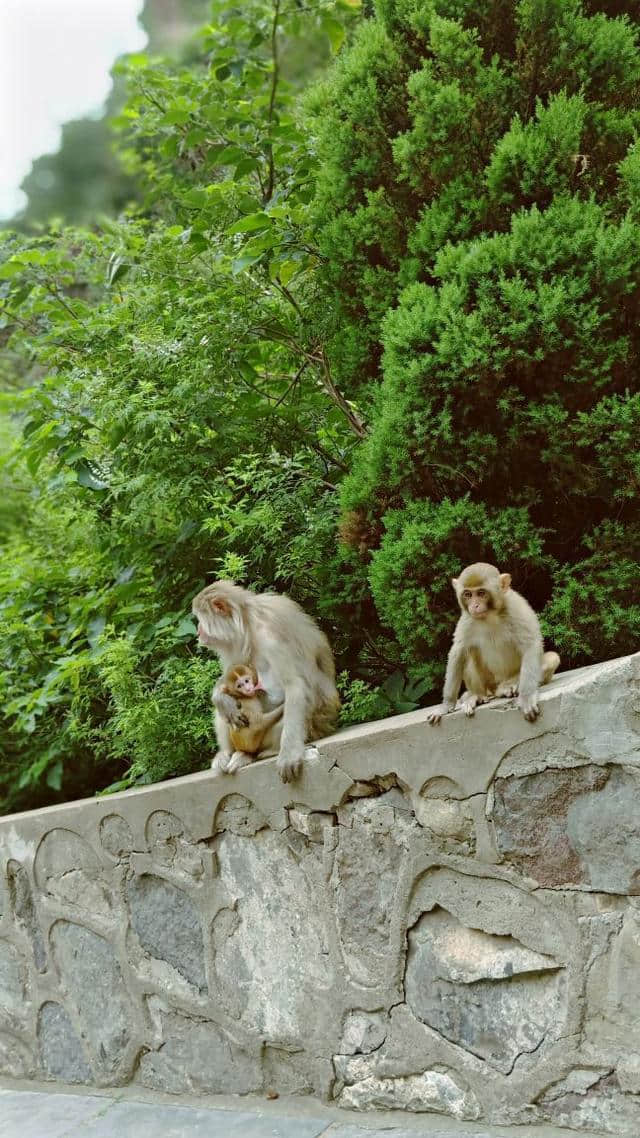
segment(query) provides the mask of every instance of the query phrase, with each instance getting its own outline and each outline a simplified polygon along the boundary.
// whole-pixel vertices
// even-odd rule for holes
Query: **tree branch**
[[[273,120],[277,88],[279,77],[279,61],[277,45],[277,37],[280,9],[280,0],[275,0],[274,4],[270,43],[272,62],[272,71],[270,95],[267,120],[270,127]],[[269,144],[268,155],[268,176],[263,198],[263,205],[267,204],[272,197],[275,184],[275,172],[273,156],[273,147]]]

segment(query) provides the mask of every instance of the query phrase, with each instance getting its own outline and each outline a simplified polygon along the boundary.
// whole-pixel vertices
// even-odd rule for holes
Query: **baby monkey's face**
[[[239,667],[232,678],[233,689],[236,694],[243,698],[251,698],[260,693],[264,693],[265,690],[261,683],[257,674],[254,669],[246,667]]]
[[[236,688],[239,694],[246,696],[253,696],[258,689],[258,685],[250,675],[236,677]]]

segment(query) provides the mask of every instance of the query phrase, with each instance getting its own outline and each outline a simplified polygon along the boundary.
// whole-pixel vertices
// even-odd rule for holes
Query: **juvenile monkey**
[[[236,713],[229,718],[229,738],[233,749],[232,762],[228,769],[230,774],[250,762],[261,749],[268,730],[283,714],[283,702],[271,711],[264,712],[259,696],[266,691],[259,681],[256,670],[250,665],[239,664],[228,669],[223,678],[220,690],[236,703]]]
[[[488,564],[476,563],[464,569],[459,578],[451,580],[462,612],[448,657],[442,704],[432,710],[427,717],[429,724],[438,724],[443,716],[455,708],[462,680],[467,687],[458,705],[470,717],[478,704],[495,697],[518,695],[518,705],[527,720],[533,722],[540,712],[537,696],[539,686],[550,681],[561,662],[556,652],[545,652],[538,617],[525,599],[511,587],[511,576]]]

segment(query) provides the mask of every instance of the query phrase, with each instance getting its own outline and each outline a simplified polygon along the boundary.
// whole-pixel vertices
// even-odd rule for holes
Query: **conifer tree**
[[[362,596],[370,588],[380,619],[397,638],[407,663],[437,681],[455,608],[449,579],[465,563],[484,559],[512,572],[515,583],[544,614],[547,634],[568,665],[636,650],[640,641],[640,519],[636,502],[640,481],[640,25],[635,4],[590,0],[378,0],[377,8],[316,98],[321,166],[317,213],[328,306],[336,307],[330,349],[337,383],[366,410],[369,432],[342,487],[343,537],[360,552],[344,553],[344,565],[355,565]]]

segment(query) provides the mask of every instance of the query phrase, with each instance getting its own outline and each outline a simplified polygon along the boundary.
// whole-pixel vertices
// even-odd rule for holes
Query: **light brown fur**
[[[194,599],[192,608],[199,621],[199,637],[202,643],[216,652],[225,670],[239,661],[255,668],[267,693],[266,703],[269,710],[284,701],[283,716],[268,729],[259,754],[278,754],[278,771],[286,782],[301,772],[306,743],[327,735],[334,729],[340,704],[335,684],[335,665],[328,641],[311,617],[287,596],[275,594],[257,594],[227,581],[219,581],[202,590]],[[216,708],[216,729],[220,750],[214,761],[213,770],[226,772],[233,769],[229,726],[236,712],[235,703],[223,691],[220,681],[214,689],[212,698]]]
[[[228,670],[224,676],[221,690],[236,701],[236,709],[246,720],[246,726],[230,726],[229,735],[233,751],[242,753],[249,756],[255,756],[260,752],[269,728],[282,716],[283,704],[279,704],[274,710],[265,712],[261,703],[258,675],[254,668],[246,665],[236,665]],[[242,682],[246,679],[250,681],[249,688]]]
[[[459,578],[452,581],[461,611],[448,660],[442,703],[428,714],[428,722],[438,724],[443,716],[455,708],[461,682],[465,683],[467,689],[457,705],[469,716],[473,715],[477,705],[494,697],[518,695],[518,704],[526,719],[533,721],[539,715],[538,687],[552,678],[561,661],[556,652],[543,652],[543,642],[538,618],[524,597],[511,588],[511,576],[486,563],[477,563],[464,569]]]

